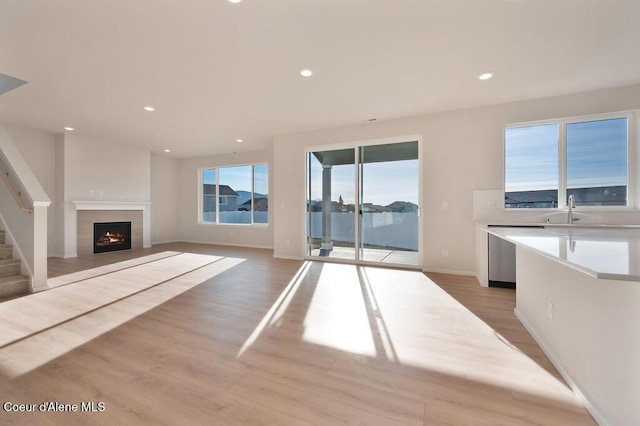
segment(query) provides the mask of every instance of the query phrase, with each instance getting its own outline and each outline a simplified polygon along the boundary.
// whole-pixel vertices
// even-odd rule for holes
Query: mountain
[[[236,192],[238,195],[237,204],[238,206],[250,200],[251,198],[251,191],[237,190]],[[267,198],[267,195],[258,193],[254,193],[254,198]]]
[[[417,212],[417,205],[411,202],[401,201],[396,201],[386,206],[389,209],[393,212],[410,213]]]

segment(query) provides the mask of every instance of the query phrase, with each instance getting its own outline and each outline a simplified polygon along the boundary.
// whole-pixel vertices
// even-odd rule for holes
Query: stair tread
[[[29,279],[28,277],[21,275],[12,275],[10,276],[0,277],[0,286],[4,284],[11,284],[24,281],[28,281]]]
[[[20,269],[21,261],[13,258],[13,245],[5,243],[6,234],[5,230],[0,229],[0,301],[3,301],[29,294],[29,286],[30,278],[19,273]]]

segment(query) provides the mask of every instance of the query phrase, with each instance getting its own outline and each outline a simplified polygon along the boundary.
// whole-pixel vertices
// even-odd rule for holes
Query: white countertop
[[[605,226],[593,227],[567,226],[538,224],[546,228],[534,227],[500,227],[496,225],[485,228],[487,232],[552,259],[597,278],[614,280],[635,281],[640,281],[640,228],[636,227]]]

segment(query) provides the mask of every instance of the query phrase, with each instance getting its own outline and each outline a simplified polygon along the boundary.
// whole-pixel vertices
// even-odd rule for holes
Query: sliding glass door
[[[307,160],[307,256],[346,260],[367,263],[381,263],[412,266],[419,266],[419,176],[418,141],[357,146],[346,149],[308,152]]]
[[[419,210],[418,201],[419,193],[418,189],[419,177],[418,142],[407,142],[391,144],[364,146],[359,148],[360,213],[359,222],[359,258],[365,261],[412,265],[418,265],[419,233],[418,214]]]
[[[354,148],[328,151],[316,152],[307,154],[308,184],[307,209],[307,255],[356,260],[355,239],[356,173]]]

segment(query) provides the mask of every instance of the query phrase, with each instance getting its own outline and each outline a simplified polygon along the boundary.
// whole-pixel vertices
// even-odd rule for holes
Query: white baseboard
[[[519,308],[514,308],[514,313],[515,315],[534,339],[539,346],[581,402],[593,417],[599,425],[610,425],[612,424],[587,394],[578,386],[561,365],[553,353],[531,324],[526,319],[518,309]]]
[[[294,256],[278,255],[274,254],[273,257],[277,259],[292,260],[300,261],[304,260],[304,258],[299,256]]]
[[[44,287],[31,288],[31,293],[36,293],[41,292],[47,290],[49,290],[49,288],[48,286],[44,286]]]
[[[488,287],[488,280],[485,280],[485,278],[480,276],[476,274],[474,274],[479,284],[483,287]]]
[[[438,273],[455,275],[470,276],[476,276],[476,272],[474,271],[453,270],[443,269],[437,269],[425,267],[424,269],[423,267],[423,272],[429,273],[427,272]]]
[[[151,245],[151,246],[155,245],[164,244],[176,243],[180,241],[174,240],[168,240],[166,241],[153,241]]]
[[[233,244],[229,243],[225,243],[206,241],[184,240],[180,240],[178,241],[173,241],[176,243],[181,243],[204,244],[209,245],[226,246],[230,247],[251,248],[258,249],[273,250],[273,247],[265,246],[253,245]]]

